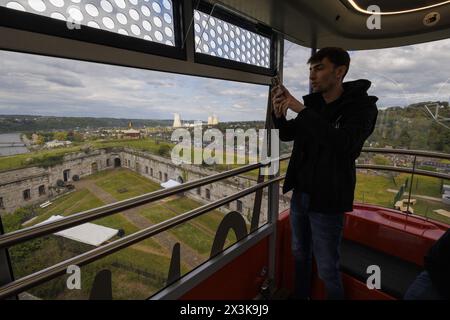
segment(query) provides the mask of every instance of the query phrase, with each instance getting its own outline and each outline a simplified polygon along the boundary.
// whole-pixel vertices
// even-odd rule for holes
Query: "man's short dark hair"
[[[341,48],[337,47],[326,47],[321,49],[311,56],[307,62],[308,64],[321,62],[324,58],[328,58],[336,67],[342,66],[346,66],[346,71],[343,78],[345,77],[348,72],[350,64],[350,57],[347,51]]]

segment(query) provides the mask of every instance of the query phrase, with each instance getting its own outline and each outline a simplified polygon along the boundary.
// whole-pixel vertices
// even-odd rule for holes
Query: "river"
[[[28,152],[28,150],[24,145],[23,141],[21,139],[21,134],[19,133],[9,133],[5,134],[0,134],[0,156],[7,156],[26,153]],[[14,144],[16,144],[19,146],[14,146]]]

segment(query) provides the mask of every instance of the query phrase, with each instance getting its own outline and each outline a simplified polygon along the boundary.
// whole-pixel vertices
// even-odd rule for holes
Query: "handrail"
[[[0,299],[6,298],[47,281],[65,273],[67,267],[74,264],[80,266],[87,264],[160,233],[228,203],[252,193],[284,179],[283,175],[243,190],[235,194],[192,210],[170,219],[144,229],[125,237],[66,260],[0,287]],[[264,167],[275,161],[283,161],[289,159],[291,155],[285,155],[278,158],[270,160],[266,163],[258,163],[248,165],[186,183],[173,188],[157,191],[72,215],[51,223],[30,227],[6,234],[0,236],[0,248],[8,247],[21,242],[68,228],[131,208],[137,207],[172,195],[202,186],[246,172]],[[362,152],[401,154],[446,159],[450,159],[450,155],[441,153],[423,151],[388,149],[363,148]],[[412,173],[413,169],[391,166],[363,164],[358,164],[357,169],[366,169],[383,170]],[[416,174],[445,179],[450,179],[450,175],[423,170],[414,170]]]
[[[410,168],[406,167],[387,166],[381,165],[361,164],[357,164],[356,167],[358,169],[366,169],[381,170],[398,172],[409,173],[413,173],[419,175],[427,176],[437,178],[445,179],[449,179],[450,181],[450,174],[441,173],[424,170],[418,169],[414,170]]]
[[[265,187],[284,179],[283,175],[245,189],[235,194],[214,202],[204,205],[152,226],[146,228],[102,246],[89,251],[72,258],[65,260],[59,263],[26,276],[0,287],[0,299],[4,299],[50,280],[58,276],[66,273],[67,268],[71,265],[81,266],[100,259],[106,256],[137,243],[171,228],[193,219],[196,217],[220,207],[227,203],[243,197]]]
[[[398,149],[380,148],[376,148],[366,147],[362,149],[362,152],[373,153],[397,154],[409,155],[414,156],[420,156],[433,158],[437,158],[450,160],[450,154],[430,151],[416,150]]]
[[[156,191],[121,201],[88,210],[65,217],[55,221],[39,225],[29,227],[12,232],[0,235],[0,248],[9,247],[27,240],[50,234],[59,231],[107,216],[132,208],[138,207],[167,197],[199,187],[243,173],[263,167],[267,166],[270,162],[283,161],[289,158],[289,156],[284,156],[272,159],[266,163],[257,163],[248,165],[186,183],[172,188]]]

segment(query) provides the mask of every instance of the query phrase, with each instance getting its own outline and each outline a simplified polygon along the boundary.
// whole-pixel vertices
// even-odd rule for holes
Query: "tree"
[[[158,150],[158,154],[161,156],[169,156],[170,154],[170,146],[167,145],[167,144],[164,144],[160,145],[160,146]]]
[[[390,160],[384,156],[379,154],[378,154],[373,157],[373,162],[377,165],[388,165],[390,164]]]
[[[67,136],[68,136],[67,132],[56,132],[53,134],[53,138],[56,140],[62,141],[66,141],[67,140]]]

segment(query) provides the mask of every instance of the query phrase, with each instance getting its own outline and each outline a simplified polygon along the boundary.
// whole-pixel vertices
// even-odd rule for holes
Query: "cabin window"
[[[270,68],[271,44],[270,38],[247,30],[197,10],[194,10],[194,21],[195,43],[196,52],[225,59],[265,68]]]
[[[9,8],[32,13],[51,18],[66,21],[71,29],[80,29],[85,26],[112,32],[131,37],[159,43],[170,46],[175,46],[174,17],[173,2],[169,0],[147,2],[141,1],[99,1],[91,2],[90,1],[58,1],[58,8],[55,10],[51,4],[46,1],[20,1],[20,3],[13,1],[2,1],[1,6],[5,6]]]
[[[210,200],[211,197],[210,193],[210,189],[206,189],[206,199]]]

